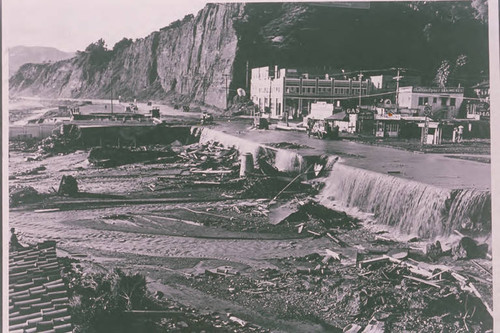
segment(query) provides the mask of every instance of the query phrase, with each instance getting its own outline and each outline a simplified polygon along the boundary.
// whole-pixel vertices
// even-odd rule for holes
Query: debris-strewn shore
[[[361,221],[345,213],[323,206],[314,199],[323,181],[306,170],[294,173],[278,171],[270,160],[255,161],[253,170],[242,173],[240,152],[214,142],[188,144],[174,142],[169,145],[154,145],[129,148],[105,147],[29,159],[32,153],[11,152],[11,204],[10,222],[19,232],[20,242],[33,243],[48,239],[56,240],[61,251],[72,260],[67,276],[81,282],[97,279],[102,282],[115,268],[143,276],[155,302],[144,302],[124,311],[144,325],[158,331],[221,331],[257,332],[271,330],[321,332],[376,332],[424,331],[485,332],[491,329],[492,290],[490,249],[475,235],[463,235],[459,229],[454,237],[440,243],[417,239],[395,239],[390,233],[369,231]],[[318,158],[317,176],[326,171]],[[103,275],[95,275],[97,265]]]

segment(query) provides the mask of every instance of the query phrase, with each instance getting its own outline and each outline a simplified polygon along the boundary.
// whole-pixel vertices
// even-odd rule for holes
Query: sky
[[[10,47],[19,45],[30,46],[45,46],[54,47],[67,52],[72,52],[85,49],[89,44],[103,38],[110,48],[118,41],[125,37],[134,39],[144,37],[178,19],[182,19],[187,14],[195,14],[206,5],[207,0],[60,0],[4,0],[2,9],[3,23],[3,35],[5,46]]]

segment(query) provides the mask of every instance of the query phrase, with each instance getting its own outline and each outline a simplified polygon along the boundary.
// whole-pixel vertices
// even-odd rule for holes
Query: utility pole
[[[226,111],[228,108],[228,77],[231,75],[227,74],[223,74],[223,76],[225,79],[225,94],[226,98],[225,107]]]
[[[111,114],[113,114],[113,88],[111,88]]]
[[[358,75],[358,76],[360,83],[359,100],[359,108],[361,111],[361,104],[362,88],[362,80],[363,74],[360,72]]]
[[[249,62],[247,59],[246,64],[246,82],[245,80],[246,86],[245,84],[246,93],[249,93]]]
[[[397,81],[396,90],[396,108],[400,107],[399,106],[399,81],[405,76],[401,76],[400,73],[401,68],[397,68],[397,76],[392,79],[395,79]]]

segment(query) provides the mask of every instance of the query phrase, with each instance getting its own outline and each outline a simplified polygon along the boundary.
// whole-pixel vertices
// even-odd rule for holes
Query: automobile
[[[213,123],[214,117],[213,119],[213,115],[206,113],[208,112],[203,112],[201,118],[201,123],[202,125],[209,124]]]

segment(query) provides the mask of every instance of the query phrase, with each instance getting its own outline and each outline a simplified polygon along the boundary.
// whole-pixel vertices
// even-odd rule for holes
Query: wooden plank
[[[233,173],[233,170],[192,170],[189,172],[196,174],[228,174]]]
[[[416,277],[411,276],[403,275],[403,277],[420,283],[435,287],[436,288],[440,289],[442,287],[436,283],[430,282],[426,280],[421,279]]]
[[[382,263],[389,262],[389,258],[386,256],[382,256],[380,257],[374,258],[361,261],[358,262],[358,266],[361,268],[365,267],[371,264],[378,263]]]

